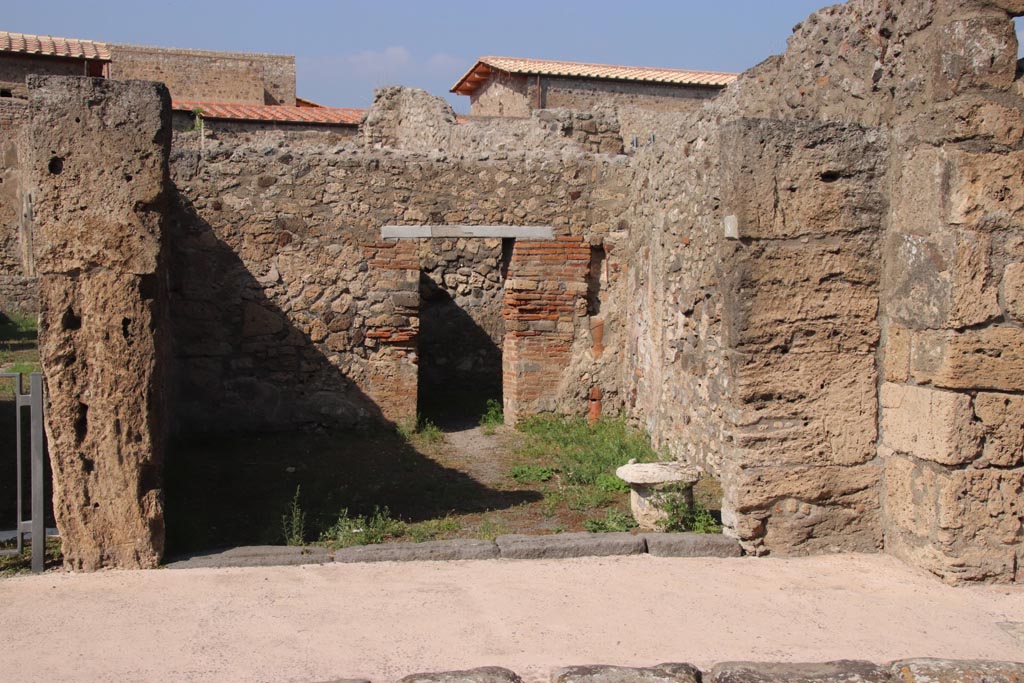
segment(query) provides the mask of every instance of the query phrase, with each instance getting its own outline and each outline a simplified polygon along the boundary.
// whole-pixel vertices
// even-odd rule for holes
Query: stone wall
[[[622,143],[603,123],[591,133],[565,126],[574,117],[566,112],[547,122],[535,117],[505,131],[489,122],[458,125],[445,103],[420,92],[382,90],[359,138],[330,148],[309,137],[282,135],[273,145],[264,137],[217,135],[200,154],[184,131],[177,136],[171,172],[179,194],[172,244],[171,303],[181,400],[175,404],[179,432],[285,428],[314,424],[350,426],[378,419],[403,420],[415,415],[420,268],[426,265],[415,242],[378,242],[383,225],[461,224],[476,225],[546,225],[576,241],[599,238],[623,209],[622,197],[606,196],[604,180],[621,171],[620,157],[597,153],[603,146],[617,152]],[[470,282],[461,284],[459,269],[449,275],[456,297],[473,296],[473,284],[494,275],[463,264]],[[403,263],[396,275],[379,266],[388,255],[402,253]],[[546,382],[552,391],[562,385],[564,366]],[[549,144],[554,153],[537,150],[536,141]],[[560,329],[563,344],[576,333]]]
[[[87,571],[103,567],[153,567],[163,553],[163,504],[161,488],[166,394],[163,374],[167,339],[164,286],[166,279],[163,249],[170,133],[169,95],[161,84],[127,83],[96,79],[32,76],[29,80],[31,112],[23,158],[25,181],[33,198],[34,262],[41,281],[40,356],[46,384],[46,434],[54,477],[53,502],[67,567]]]
[[[658,112],[676,112],[695,111],[707,100],[719,95],[723,88],[603,80],[554,77],[549,76],[541,78],[540,108],[565,108],[589,111],[599,107],[612,105],[618,109],[639,109]]]
[[[32,273],[31,237],[27,230],[25,217],[29,210],[22,187],[20,152],[23,128],[28,119],[28,102],[23,99],[0,98],[0,205],[0,313],[11,312],[34,313],[38,311],[38,282]]]
[[[640,294],[625,316],[636,340],[637,369],[622,363],[622,386],[633,412],[673,454],[699,462],[723,477],[725,522],[752,553],[885,548],[945,578],[1012,581],[1021,564],[1022,472],[1017,443],[1024,419],[1019,401],[1020,320],[1014,312],[1020,229],[1011,179],[1020,175],[1021,104],[1016,72],[1016,42],[1006,3],[907,2],[897,5],[857,0],[817,12],[796,28],[786,53],[752,69],[697,115],[665,121],[657,141],[636,153],[631,244],[639,259],[628,289]]]
[[[109,78],[120,80],[150,80],[164,83],[175,99],[188,100],[295,105],[295,65],[294,56],[178,49],[123,45],[110,45],[111,57]]]

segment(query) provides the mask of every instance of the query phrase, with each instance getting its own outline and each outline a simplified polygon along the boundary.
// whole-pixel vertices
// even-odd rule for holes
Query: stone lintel
[[[381,239],[441,238],[457,238],[461,237],[486,238],[516,238],[534,240],[551,240],[555,238],[553,226],[502,226],[447,225],[425,226],[401,226],[387,225],[381,228]]]

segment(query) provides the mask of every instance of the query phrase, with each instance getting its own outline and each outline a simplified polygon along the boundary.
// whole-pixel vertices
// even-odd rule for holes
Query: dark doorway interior
[[[418,413],[444,429],[463,429],[476,425],[486,410],[488,400],[502,401],[502,365],[501,346],[505,330],[501,313],[504,282],[512,240],[468,238],[422,240],[420,247],[421,276],[420,291],[419,372]]]

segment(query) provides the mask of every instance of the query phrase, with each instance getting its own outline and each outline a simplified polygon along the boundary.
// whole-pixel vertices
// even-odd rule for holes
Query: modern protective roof
[[[300,106],[206,102],[199,101],[173,100],[172,109],[180,111],[199,111],[204,118],[226,120],[335,125],[358,125],[366,110],[362,109],[309,106]]]
[[[451,92],[468,96],[496,70],[516,74],[529,74],[670,84],[715,87],[723,87],[734,81],[738,75],[731,73],[584,63],[563,61],[506,57],[485,56],[480,58],[452,88]]]
[[[0,52],[8,52],[35,55],[109,61],[111,57],[108,44],[90,40],[35,35],[0,31]]]

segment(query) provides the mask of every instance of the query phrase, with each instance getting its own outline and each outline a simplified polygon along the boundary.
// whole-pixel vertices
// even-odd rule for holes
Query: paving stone
[[[550,535],[526,535],[516,534],[499,536],[496,541],[502,559],[514,559],[571,558],[577,557],[643,554],[647,549],[642,535],[635,535],[627,532],[615,533],[592,533],[582,532]]]
[[[893,678],[900,683],[1024,683],[1024,663],[977,660],[953,660],[926,658],[899,660],[890,665]]]
[[[709,674],[710,683],[890,683],[889,673],[887,669],[867,661],[853,660],[842,660],[822,663],[773,663],[751,662],[726,662],[715,665]]]
[[[166,566],[175,569],[202,568],[245,567],[297,565],[326,563],[332,561],[332,551],[319,547],[277,546],[246,546],[220,551],[193,555],[169,562]]]
[[[432,673],[417,673],[402,678],[397,683],[521,683],[521,678],[513,671],[499,667],[480,667],[468,670]]]
[[[683,663],[661,664],[654,667],[638,668],[603,665],[586,665],[565,667],[552,672],[551,683],[700,683],[700,672],[695,666]]]
[[[643,535],[646,542],[648,553],[655,556],[668,557],[740,557],[743,549],[737,540],[720,534],[703,534],[688,532],[686,533],[647,533]]]
[[[453,539],[455,540],[432,541],[420,543],[390,543],[386,544],[350,547],[336,551],[334,555],[334,562],[423,561],[437,561],[493,559],[499,556],[498,546],[493,542],[473,539]]]

